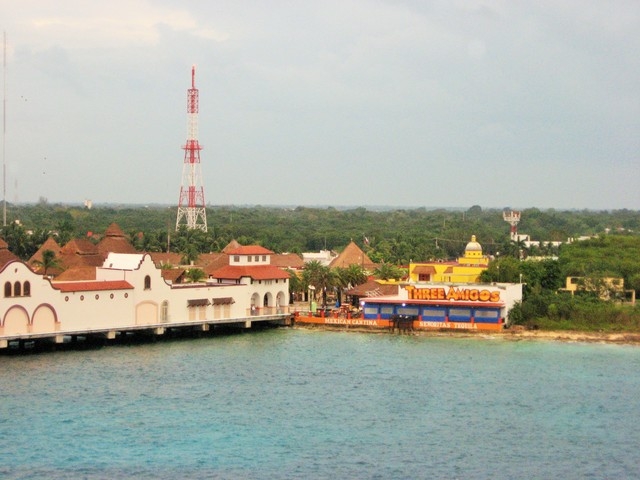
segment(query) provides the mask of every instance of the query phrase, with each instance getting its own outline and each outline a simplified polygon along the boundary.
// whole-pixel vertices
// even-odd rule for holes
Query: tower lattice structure
[[[178,206],[176,224],[177,231],[183,224],[189,229],[199,229],[207,232],[205,201],[200,161],[200,152],[203,148],[199,145],[198,134],[199,91],[195,86],[195,65],[192,69],[192,79],[191,88],[187,90],[187,105],[188,123],[186,144],[182,147],[185,153],[184,158],[182,177]]]
[[[503,213],[503,220],[510,224],[511,228],[510,229],[510,236],[512,240],[517,239],[517,226],[520,220],[521,215],[521,211],[505,210]]]

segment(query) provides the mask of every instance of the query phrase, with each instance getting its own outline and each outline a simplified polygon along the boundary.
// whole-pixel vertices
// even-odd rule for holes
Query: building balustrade
[[[247,309],[247,316],[267,316],[285,314],[291,313],[290,306],[273,306],[253,307],[253,306],[249,309]]]

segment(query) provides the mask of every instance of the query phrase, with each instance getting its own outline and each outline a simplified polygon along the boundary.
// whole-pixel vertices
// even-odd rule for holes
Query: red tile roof
[[[234,239],[226,246],[222,249],[222,253],[228,253],[229,251],[236,250],[236,249],[241,247],[242,245]]]
[[[151,258],[155,265],[159,268],[163,265],[167,265],[176,266],[180,265],[182,255],[178,253],[170,252],[148,252]]]
[[[186,271],[185,269],[179,268],[175,268],[171,269],[161,269],[161,275],[163,279],[172,283],[180,283]]]
[[[400,287],[396,284],[383,284],[379,283],[375,280],[369,280],[365,283],[357,286],[345,292],[349,295],[361,297],[378,296],[397,295]]]
[[[28,262],[30,265],[35,260],[42,261],[42,254],[45,250],[49,250],[54,252],[57,256],[60,254],[61,248],[57,242],[52,237],[48,237],[47,239],[40,247],[31,257]]]
[[[97,249],[105,258],[110,253],[122,253],[126,254],[139,253],[136,250],[127,239],[123,237],[105,236],[97,245]]]
[[[63,269],[78,266],[102,266],[104,259],[94,244],[87,240],[82,238],[77,238],[69,241],[62,247],[58,256],[61,261]]]
[[[243,277],[249,277],[255,280],[284,279],[288,279],[290,274],[277,267],[269,265],[253,266],[233,266],[227,265],[211,273],[210,276],[219,279],[232,279],[237,280]]]
[[[19,261],[20,259],[15,255],[7,249],[5,247],[4,249],[0,248],[0,266],[3,266],[13,261]]]
[[[1,243],[0,244],[0,266],[3,266],[12,261],[17,260],[21,260],[14,254],[8,250],[8,244],[4,240],[0,239]]]
[[[199,267],[206,271],[208,269],[213,265],[216,269],[227,264],[228,264],[228,256],[223,253],[204,253],[199,255],[195,263],[195,266]]]
[[[242,246],[235,249],[224,252],[230,255],[263,255],[270,254],[268,255],[274,254],[274,252],[263,247],[258,245],[251,245],[247,246]]]
[[[92,281],[70,282],[62,283],[52,282],[52,287],[63,292],[99,291],[110,290],[129,290],[134,288],[129,282],[122,280],[117,280],[115,281]]]
[[[304,261],[299,255],[292,253],[288,254],[275,254],[271,256],[271,260],[270,264],[273,266],[277,266],[283,268],[302,269],[304,266]]]
[[[133,247],[128,239],[116,223],[112,223],[107,229],[104,236],[97,245],[98,251],[102,254],[105,259],[108,253],[123,253],[127,254],[132,253],[138,253],[134,247]]]
[[[61,249],[61,253],[66,254],[91,255],[95,255],[99,253],[97,247],[92,243],[88,240],[81,238],[76,238],[78,239],[73,239],[66,243]]]
[[[413,269],[412,273],[415,274],[433,274],[437,273],[435,267],[431,265],[416,265]]]
[[[77,266],[92,266],[97,267],[102,265],[104,261],[103,257],[97,252],[94,254],[61,254],[60,256],[64,269],[69,268]]]
[[[228,255],[224,254],[216,254],[220,255],[214,259],[212,259],[203,266],[201,265],[201,261],[198,262],[198,266],[202,266],[203,270],[208,278],[212,273],[223,267],[228,266],[229,262]],[[210,255],[215,255],[214,253]]]
[[[377,265],[373,263],[369,257],[368,257],[352,240],[339,255],[331,261],[329,267],[334,268],[339,267],[346,268],[353,264],[360,265],[366,269],[374,269]]]
[[[92,266],[77,266],[68,269],[61,273],[55,277],[55,281],[96,281],[96,267]]]
[[[108,237],[125,237],[124,233],[123,232],[119,226],[114,222],[108,226],[105,232],[105,236]]]

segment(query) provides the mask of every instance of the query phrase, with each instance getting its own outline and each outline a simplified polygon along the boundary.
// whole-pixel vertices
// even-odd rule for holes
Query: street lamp
[[[309,311],[311,314],[312,306],[312,292],[315,291],[315,286],[311,285],[308,286],[309,292]]]

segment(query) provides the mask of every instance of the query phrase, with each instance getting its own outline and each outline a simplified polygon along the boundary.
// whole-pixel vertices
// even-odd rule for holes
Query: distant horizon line
[[[231,204],[207,204],[204,208],[222,208],[226,207],[249,208],[261,207],[266,208],[284,209],[307,208],[348,210],[362,208],[374,211],[407,210],[413,210],[424,209],[430,211],[440,210],[453,211],[467,211],[475,207],[479,207],[483,210],[496,210],[500,211],[511,210],[521,211],[530,209],[568,211],[587,211],[598,212],[628,210],[636,212],[640,210],[626,207],[607,208],[579,207],[539,207],[533,206],[521,207],[504,206],[506,207],[486,206],[475,204],[469,207],[455,206],[398,205],[352,204],[333,205],[329,204],[267,204],[253,203]],[[85,202],[40,201],[26,202],[7,202],[7,206],[35,206],[40,205],[78,207],[90,209],[104,207],[166,208],[177,208],[177,205],[158,202],[141,203],[131,202],[92,202],[91,207],[87,207]]]

